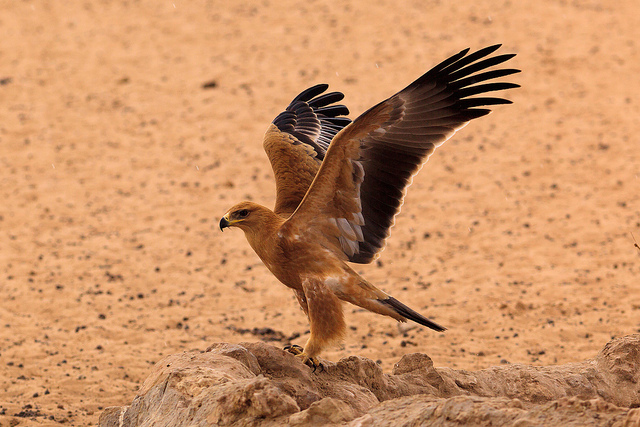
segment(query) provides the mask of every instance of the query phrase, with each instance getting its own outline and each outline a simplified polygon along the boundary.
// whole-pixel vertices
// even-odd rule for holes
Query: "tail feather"
[[[428,319],[391,296],[383,300],[378,301],[392,308],[396,312],[400,315],[419,324],[423,325],[436,331],[441,332],[446,330],[446,328]]]

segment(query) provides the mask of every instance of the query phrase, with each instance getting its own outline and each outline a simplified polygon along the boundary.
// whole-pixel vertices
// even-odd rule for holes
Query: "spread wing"
[[[395,217],[400,210],[406,189],[414,176],[437,148],[471,120],[488,114],[491,110],[478,107],[512,103],[506,99],[483,96],[488,92],[519,87],[518,84],[488,81],[519,72],[519,70],[502,68],[487,70],[512,58],[512,54],[489,56],[501,46],[494,45],[470,54],[468,48],[442,62],[401,91],[365,112],[336,136],[330,146],[315,179],[297,210],[282,227],[300,236],[306,232],[306,237],[317,241],[346,260],[358,263],[367,263],[377,258],[384,246]]]
[[[319,168],[333,137],[352,121],[344,116],[350,113],[346,106],[333,104],[342,100],[345,96],[339,92],[333,92],[321,95],[329,87],[325,83],[311,87],[299,94],[282,113],[275,118],[266,133],[263,145],[274,171],[276,183],[276,201],[274,212],[287,217],[293,213],[305,195]]]

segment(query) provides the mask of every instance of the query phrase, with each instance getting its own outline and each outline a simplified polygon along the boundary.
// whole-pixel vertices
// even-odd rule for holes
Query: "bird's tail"
[[[446,328],[428,319],[422,315],[407,306],[393,297],[389,296],[389,297],[384,299],[378,300],[381,303],[390,307],[397,313],[403,317],[425,326],[439,332],[445,331]]]

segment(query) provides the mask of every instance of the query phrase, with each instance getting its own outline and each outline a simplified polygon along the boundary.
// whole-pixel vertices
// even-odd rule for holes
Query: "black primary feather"
[[[351,123],[350,119],[344,116],[350,114],[348,109],[344,104],[332,105],[344,99],[344,94],[340,92],[332,92],[323,94],[328,88],[328,84],[319,84],[307,89],[294,98],[287,108],[274,119],[273,123],[279,130],[290,134],[302,143],[310,145],[316,153],[316,157],[319,161],[323,160],[330,143],[334,136],[347,125]]]

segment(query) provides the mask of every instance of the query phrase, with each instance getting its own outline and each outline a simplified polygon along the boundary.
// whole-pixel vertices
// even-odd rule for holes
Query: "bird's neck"
[[[253,249],[263,261],[267,261],[266,259],[272,251],[268,250],[274,243],[279,229],[285,221],[285,219],[270,210],[265,208],[260,214],[262,216],[261,220],[260,227],[245,230],[245,235],[250,245]]]

